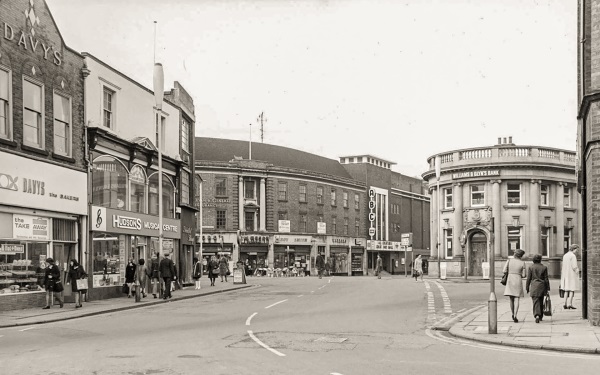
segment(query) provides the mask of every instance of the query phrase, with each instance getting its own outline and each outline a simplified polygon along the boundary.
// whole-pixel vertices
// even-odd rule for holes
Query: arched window
[[[175,196],[175,186],[169,176],[163,174],[162,183],[163,217],[174,218]],[[156,172],[150,176],[149,181],[148,204],[150,215],[158,215],[158,175]]]
[[[147,213],[146,196],[146,175],[142,167],[136,165],[131,169],[130,176],[130,209],[132,212],[143,213]]]
[[[100,156],[92,162],[92,203],[99,206],[120,209],[126,209],[127,199],[127,170],[123,164],[118,160],[109,156]]]

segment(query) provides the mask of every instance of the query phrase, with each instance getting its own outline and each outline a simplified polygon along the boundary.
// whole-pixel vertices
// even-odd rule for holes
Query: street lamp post
[[[441,261],[440,238],[440,233],[441,223],[440,225],[441,216],[440,187],[439,189],[441,170],[441,158],[438,154],[435,158],[435,170],[437,182],[437,204],[436,208],[437,212],[437,219],[436,230],[437,234],[436,245],[437,249],[438,269],[438,278],[441,279]]]
[[[159,264],[162,254],[163,256],[163,220],[162,173],[162,145],[163,141],[162,136],[163,133],[161,117],[162,105],[164,94],[164,76],[162,64],[158,63],[154,64],[153,86],[155,101],[155,110],[156,128],[158,131],[157,143],[158,155],[158,205],[159,227],[159,251],[158,256]],[[159,288],[159,296],[161,291],[162,288]]]

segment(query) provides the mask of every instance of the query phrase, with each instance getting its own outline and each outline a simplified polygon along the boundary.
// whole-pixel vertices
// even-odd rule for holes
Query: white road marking
[[[250,316],[248,317],[246,321],[246,325],[249,326],[250,324],[251,319],[258,314],[257,313],[256,311],[255,313],[254,313]]]
[[[342,375],[344,374],[338,373],[330,373],[330,375]]]
[[[437,281],[435,281],[435,283],[440,291],[442,298],[444,306],[444,313],[451,314],[452,312],[451,303],[450,305],[450,300],[443,286]]]
[[[324,285],[319,288],[317,289],[321,289],[325,287],[327,285]]]
[[[266,307],[265,308],[265,309],[269,309],[269,308],[277,305],[284,302],[288,301],[288,299],[286,299],[281,301],[280,301]]]
[[[331,279],[329,279],[328,283],[331,283]]]
[[[263,343],[257,338],[256,337],[251,330],[249,330],[247,331],[250,337],[258,344],[264,348],[279,356],[285,357],[285,354],[282,353],[277,351],[277,350],[271,348],[265,344]]]
[[[299,295],[298,298],[305,296],[303,295]]]
[[[24,329],[18,330],[21,332],[33,329],[36,327],[29,327]]]
[[[314,293],[316,291],[311,291],[311,293]]]
[[[436,320],[436,316],[435,303],[433,292],[431,290],[430,285],[428,281],[424,281],[427,292],[428,300],[428,312],[427,321],[429,322],[433,322]]]

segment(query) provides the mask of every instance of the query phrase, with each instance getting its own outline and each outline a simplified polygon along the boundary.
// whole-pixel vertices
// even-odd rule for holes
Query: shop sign
[[[203,199],[202,206],[205,207],[217,207],[217,205],[222,204],[230,204],[231,200],[228,198],[205,198],[207,199]]]
[[[348,243],[348,239],[343,237],[332,237],[331,239],[331,243],[334,244],[339,244],[344,245]]]
[[[401,246],[401,242],[395,241],[368,240],[367,241],[367,250],[388,251],[398,251],[402,250]]]
[[[13,214],[13,237],[17,239],[50,240],[49,231],[49,225],[50,219],[48,218],[30,216]]]
[[[240,238],[240,244],[268,244],[269,242],[269,237],[264,235],[241,235]]]
[[[4,254],[7,255],[9,254],[24,253],[24,245],[20,244],[2,244],[0,247],[0,254]]]
[[[357,246],[362,246],[364,245],[363,240],[364,239],[355,239],[354,241],[354,245]]]
[[[91,206],[90,218],[92,230],[102,232],[111,231],[136,235],[159,236],[160,228],[157,217],[130,212],[124,215],[124,211],[121,211],[109,208],[96,206]],[[164,237],[173,238],[179,238],[180,220],[167,218],[163,218],[162,232]]]
[[[290,226],[291,228],[290,221],[288,220],[278,220],[278,232],[289,233],[290,231]]]
[[[320,234],[326,234],[326,223],[324,222],[317,222],[317,233]]]
[[[285,236],[275,235],[274,238],[274,243],[277,244],[303,244],[310,245],[311,243],[312,237],[310,236]]]
[[[32,208],[83,215],[87,215],[87,178],[86,173],[77,171],[3,152],[0,156],[0,204]]]
[[[481,170],[479,171],[470,171],[455,173],[452,174],[452,179],[470,178],[473,177],[482,177],[499,176],[501,171],[497,170]]]

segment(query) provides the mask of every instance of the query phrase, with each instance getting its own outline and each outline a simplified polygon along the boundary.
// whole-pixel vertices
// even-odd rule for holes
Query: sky
[[[354,0],[126,0],[46,0],[67,46],[79,52],[88,52],[151,90],[154,60],[163,64],[166,91],[178,80],[194,99],[196,120],[195,136],[261,141],[258,116],[264,112],[263,142],[288,147],[331,158],[368,154],[397,163],[391,170],[410,176],[419,176],[428,169],[427,158],[438,153],[465,148],[494,146],[499,138],[512,136],[514,144],[543,146],[575,151],[577,128],[577,2],[554,0],[408,0],[404,1]]]

